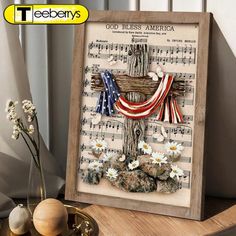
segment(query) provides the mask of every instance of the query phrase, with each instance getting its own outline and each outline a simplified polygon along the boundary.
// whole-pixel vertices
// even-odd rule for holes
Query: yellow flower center
[[[176,146],[172,146],[171,145],[170,150],[174,151],[178,149],[177,148]]]
[[[144,144],[143,147],[143,149],[148,149],[148,145],[146,144]]]
[[[177,170],[173,170],[174,173],[178,173]]]
[[[98,144],[97,142],[96,147],[101,148],[103,145],[99,143]]]
[[[159,162],[162,160],[159,158],[156,159],[158,163]]]

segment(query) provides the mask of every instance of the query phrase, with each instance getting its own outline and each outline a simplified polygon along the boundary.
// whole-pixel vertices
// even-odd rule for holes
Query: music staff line
[[[181,63],[185,65],[188,64],[194,64],[196,63],[194,59],[192,57],[188,57],[184,56],[185,57],[171,56],[160,56],[156,55],[154,56],[149,56],[149,64],[156,62],[154,63],[165,65],[166,63],[175,64],[181,64]],[[120,60],[121,61],[124,63],[127,63],[127,55],[111,54],[101,54],[89,53],[88,56],[88,58],[93,58],[106,60],[112,56],[114,61]]]
[[[93,67],[86,66],[85,69],[85,74],[87,74],[89,72],[94,74],[104,72],[106,70],[107,70],[114,74],[124,74],[126,73],[126,69],[113,69],[99,68],[99,66],[91,66]],[[193,73],[181,73],[168,71],[165,73],[171,74],[177,79],[182,79],[191,80],[195,79],[195,74]]]
[[[183,115],[183,118],[185,122],[189,122],[193,121],[193,115]],[[159,122],[154,118],[156,118],[156,114],[151,115],[149,118],[145,118],[149,121],[149,123],[153,122],[154,123]]]
[[[149,63],[156,62],[157,64],[161,63],[165,66],[165,63],[178,64],[182,63],[183,65],[188,64],[196,64],[196,48],[191,46],[190,47],[186,46],[185,47],[181,46],[157,46],[149,45]],[[114,61],[120,60],[124,63],[127,63],[128,53],[129,44],[95,43],[92,42],[88,44],[88,58],[92,58],[107,59],[112,56]]]
[[[185,123],[183,124],[190,124],[191,121],[192,123],[193,119],[193,115],[183,115],[183,116]],[[149,116],[151,117],[145,118],[145,121],[149,120],[147,121],[149,122],[157,122],[157,120],[155,120],[156,116],[156,114],[152,114],[154,115]],[[124,116],[118,113],[116,113],[112,115],[112,118],[115,119],[122,119],[123,117]]]
[[[153,54],[160,54],[164,53],[169,54],[180,54],[178,53],[185,54],[196,54],[196,47],[192,47],[192,45],[188,46],[187,45],[183,46],[177,46],[179,45],[173,46],[165,46],[153,45],[149,45],[149,52]],[[128,53],[128,51],[130,44],[109,43],[98,43],[90,42],[88,45],[88,47],[89,51],[93,49],[99,50],[98,51],[100,54],[101,52],[102,51],[111,51],[115,50],[116,51]]]
[[[93,129],[98,128],[101,132],[105,129],[106,130],[109,128],[117,131],[122,130],[124,127],[123,123],[115,121],[102,121],[98,124],[96,125],[92,124],[92,119],[89,119],[83,118],[81,121],[82,126],[89,125],[90,129]],[[182,135],[192,135],[192,131],[191,128],[182,127],[178,127],[174,128],[169,126],[165,126],[165,130],[167,134]],[[145,125],[145,131],[151,131],[152,129],[153,134],[160,132],[161,128],[161,125],[156,125],[149,124]]]
[[[81,122],[82,126],[87,125],[85,124],[89,124],[90,128],[91,129],[95,129],[97,126],[99,130],[103,130],[104,127],[107,131],[108,128],[116,129],[118,131],[119,129],[123,129],[123,124],[122,122],[114,121],[102,121],[98,123],[100,124],[94,125],[96,124],[92,124],[92,119],[89,119],[83,118]]]
[[[88,112],[95,112],[95,111],[93,107],[90,107],[86,105],[85,104],[82,108],[82,111],[83,113]],[[189,122],[193,121],[193,115],[183,115],[184,120],[185,122]],[[114,119],[122,119],[123,117],[124,116],[118,113],[115,114],[113,114],[112,117]],[[144,119],[147,120],[149,120],[153,122],[157,121],[155,119],[156,115],[154,114],[152,115],[148,118]]]
[[[86,136],[88,136],[91,140],[94,139],[99,139],[99,138],[103,140],[106,138],[110,138],[113,141],[118,140],[122,140],[123,136],[123,135],[118,133],[114,133],[98,131],[85,130],[81,130],[81,135]],[[178,140],[173,137],[171,137],[171,140],[181,144],[185,147],[192,147],[192,142],[190,141],[184,141]],[[145,138],[145,141],[150,143],[154,143],[156,142],[156,138],[153,138],[152,135],[148,134],[147,134]]]

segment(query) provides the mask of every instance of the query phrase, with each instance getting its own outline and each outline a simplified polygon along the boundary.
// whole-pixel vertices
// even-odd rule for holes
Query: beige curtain
[[[6,216],[14,205],[10,198],[22,198],[26,197],[27,191],[28,173],[29,171],[30,155],[25,145],[22,140],[15,141],[11,139],[12,125],[6,119],[5,108],[6,100],[11,99],[21,101],[25,99],[31,99],[30,89],[25,66],[22,49],[19,40],[18,28],[5,22],[4,20],[0,20],[0,35],[1,39],[0,44],[0,51],[1,55],[0,66],[0,144],[0,217]],[[49,196],[56,196],[58,192],[64,184],[64,180],[60,177],[60,171],[57,163],[54,157],[50,154],[42,140],[41,150],[46,176],[46,183]],[[6,6],[10,2],[2,1],[0,3],[0,12],[3,12]]]

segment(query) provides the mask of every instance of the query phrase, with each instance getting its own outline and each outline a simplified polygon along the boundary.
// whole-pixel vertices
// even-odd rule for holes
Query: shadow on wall
[[[236,161],[236,59],[225,39],[220,29],[215,20],[212,23],[211,45],[209,63],[209,70],[207,111],[206,132],[206,140],[207,144],[206,149],[207,156],[206,157],[206,195],[229,197],[236,197],[236,179],[235,175]]]

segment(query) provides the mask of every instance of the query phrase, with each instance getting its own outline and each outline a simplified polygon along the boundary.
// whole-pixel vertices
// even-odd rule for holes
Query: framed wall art
[[[151,12],[99,11],[91,11],[89,19],[85,24],[76,26],[75,35],[73,74],[71,93],[66,192],[66,199],[161,214],[200,220],[203,214],[204,183],[203,172],[204,161],[206,100],[210,17],[210,13],[173,13]]]

